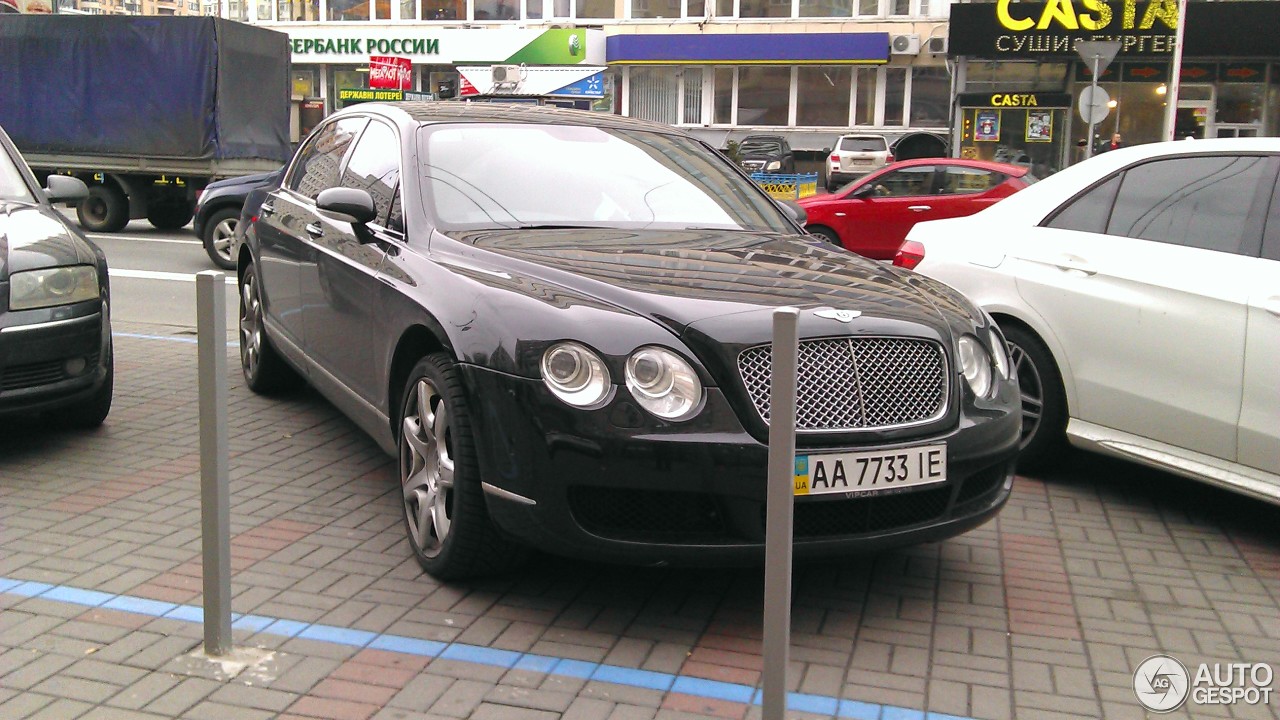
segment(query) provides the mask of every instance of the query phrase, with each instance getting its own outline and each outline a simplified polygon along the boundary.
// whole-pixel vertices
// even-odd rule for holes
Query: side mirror
[[[827,148],[823,148],[822,153],[825,154],[829,155],[832,151],[832,149],[828,147]]]
[[[806,210],[795,202],[790,200],[778,200],[777,202],[783,211],[787,214],[798,224],[803,227],[807,221],[807,214]]]
[[[850,198],[862,198],[874,196],[876,185],[873,183],[869,183],[854,190],[845,197]]]
[[[48,177],[45,193],[51,203],[76,202],[89,196],[88,186],[80,179],[68,176],[55,174]]]
[[[341,220],[360,225],[373,221],[377,216],[376,207],[371,196],[366,190],[346,187],[333,187],[321,191],[317,197],[317,207]]]

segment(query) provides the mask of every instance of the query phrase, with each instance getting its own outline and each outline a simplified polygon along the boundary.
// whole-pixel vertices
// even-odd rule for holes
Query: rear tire
[[[272,394],[296,388],[302,384],[302,379],[283,359],[272,346],[265,329],[261,290],[254,265],[250,263],[243,273],[240,284],[239,334],[242,371],[247,385],[253,392],[260,394]]]
[[[240,217],[240,208],[224,208],[210,215],[205,223],[202,243],[211,261],[218,267],[225,270],[234,270],[236,266],[236,260],[231,254],[233,236]]]
[[[190,222],[193,216],[193,209],[190,204],[184,201],[175,201],[156,204],[150,207],[146,219],[156,228],[162,230],[173,230],[181,228]]]
[[[1018,378],[1022,401],[1023,423],[1018,467],[1032,470],[1045,469],[1061,458],[1067,447],[1065,433],[1068,415],[1065,393],[1060,372],[1051,352],[1034,333],[1018,325],[1011,324],[1001,328],[1005,335],[1013,369]]]
[[[435,353],[420,360],[410,373],[403,392],[398,437],[399,467],[406,532],[415,557],[426,572],[441,581],[507,571],[523,560],[526,552],[500,535],[490,519],[482,489],[476,449],[461,377],[452,359],[445,353]]]
[[[106,233],[117,232],[124,228],[129,222],[129,202],[123,191],[113,184],[103,184],[90,186],[88,196],[81,200],[77,207],[77,219],[82,228],[89,231]]]

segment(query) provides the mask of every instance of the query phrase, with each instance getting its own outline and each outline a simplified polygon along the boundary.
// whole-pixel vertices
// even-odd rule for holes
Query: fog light
[[[64,371],[68,377],[74,377],[83,374],[87,366],[87,362],[85,358],[81,357],[76,357],[65,360],[64,367]]]

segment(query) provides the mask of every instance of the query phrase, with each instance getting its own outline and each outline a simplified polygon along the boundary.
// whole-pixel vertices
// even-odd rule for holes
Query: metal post
[[[205,653],[210,656],[222,656],[230,653],[232,644],[231,625],[230,572],[227,394],[226,284],[224,273],[205,270],[197,274],[197,302],[201,480],[201,510]]]
[[[1175,37],[1175,46],[1172,61],[1171,74],[1167,84],[1165,97],[1166,105],[1164,119],[1163,140],[1174,140],[1178,99],[1180,91],[1180,81],[1187,10],[1187,0],[1179,0],[1177,26]]]
[[[1085,150],[1085,158],[1086,160],[1092,157],[1095,141],[1094,136],[1096,124],[1091,111]],[[1098,80],[1100,56],[1095,54],[1093,57],[1093,62],[1091,86],[1091,101],[1097,96],[1098,88]]]
[[[774,310],[770,408],[768,469],[766,501],[765,588],[763,628],[763,720],[783,720],[786,708],[787,674],[791,612],[792,549],[795,469],[795,439],[798,333],[798,309],[785,307]]]

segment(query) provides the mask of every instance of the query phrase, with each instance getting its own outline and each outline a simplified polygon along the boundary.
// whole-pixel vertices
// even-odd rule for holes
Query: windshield
[[[0,143],[0,199],[16,200],[33,203],[34,199],[21,173],[9,154],[4,151],[4,146]]]
[[[691,138],[654,132],[564,125],[479,124],[424,126],[419,135],[424,206],[444,230],[559,226],[631,229],[675,229],[700,228],[782,232],[794,232],[778,206],[717,153]]]
[[[783,148],[779,142],[766,140],[746,140],[740,146],[738,151],[742,154],[780,154]]]

